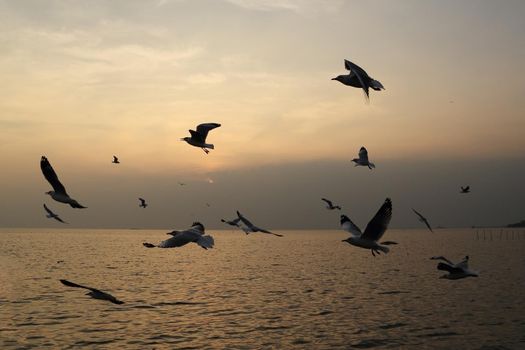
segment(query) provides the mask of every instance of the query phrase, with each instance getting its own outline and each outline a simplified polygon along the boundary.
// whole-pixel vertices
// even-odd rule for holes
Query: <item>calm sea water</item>
[[[388,255],[374,257],[368,252],[341,242],[347,235],[341,231],[284,231],[285,237],[281,238],[259,234],[245,235],[239,231],[209,231],[215,237],[216,247],[207,251],[193,244],[173,249],[147,249],[142,246],[143,241],[157,242],[166,238],[165,231],[149,230],[16,230],[2,229],[0,235],[0,349],[52,348],[169,349],[345,349],[355,348],[525,349],[525,233],[501,234],[499,229],[477,235],[475,230],[439,230],[434,234],[421,230],[388,230],[384,238],[399,242]],[[467,253],[471,258],[471,268],[480,271],[480,277],[452,281],[437,278],[442,274],[428,257],[442,254],[453,260],[459,260]],[[122,306],[92,299],[82,290],[63,286],[58,279],[66,279],[108,291],[125,302]]]

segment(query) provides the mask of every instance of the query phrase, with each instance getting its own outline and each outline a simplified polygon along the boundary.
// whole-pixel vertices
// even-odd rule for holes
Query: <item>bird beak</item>
[[[337,80],[337,78],[333,78],[330,80]]]

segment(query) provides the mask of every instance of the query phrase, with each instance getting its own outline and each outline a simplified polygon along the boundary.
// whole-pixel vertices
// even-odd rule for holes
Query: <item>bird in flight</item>
[[[332,201],[329,200],[325,198],[322,198],[320,199],[326,203],[326,207],[328,210],[332,210],[336,209],[341,210],[341,207],[338,205],[333,205]]]
[[[386,198],[383,204],[375,215],[366,226],[364,233],[362,233],[358,226],[353,223],[346,215],[341,215],[341,228],[351,234],[351,236],[343,241],[355,246],[371,250],[373,256],[380,251],[387,253],[389,252],[389,248],[379,244],[377,242],[384,234],[388,226],[392,216],[392,203],[390,198]]]
[[[275,236],[282,237],[283,235],[271,232],[265,229],[256,226],[252,223],[246,218],[238,211],[237,212],[238,218],[242,224],[240,227],[246,234],[257,232],[258,232],[275,235]]]
[[[448,273],[439,278],[452,279],[450,280],[460,279],[468,277],[477,277],[479,276],[477,272],[468,269],[468,265],[469,257],[468,255],[459,263],[455,264],[443,256],[436,256],[429,258],[432,260],[441,260],[446,262],[444,263],[442,262],[438,263],[437,268],[439,270],[447,271]]]
[[[173,236],[168,239],[163,241],[156,245],[149,243],[143,243],[144,246],[148,248],[158,247],[159,248],[168,248],[179,247],[187,244],[193,242],[205,249],[213,248],[214,244],[214,240],[212,236],[208,235],[205,235],[205,229],[202,223],[198,222],[194,222],[190,228],[183,231],[179,231],[175,230],[166,234]]]
[[[357,166],[368,166],[369,169],[375,168],[375,164],[370,162],[369,162],[367,149],[365,147],[361,147],[359,153],[359,158],[355,158],[351,161],[354,162],[356,167]]]
[[[461,190],[460,193],[470,193],[470,186],[466,186],[466,187],[461,186]]]
[[[91,291],[85,294],[88,295],[95,299],[110,301],[111,303],[118,304],[123,304],[124,302],[119,300],[110,294],[91,287],[81,285],[68,281],[64,279],[60,279],[60,282],[66,286],[70,287],[86,289]]]
[[[422,214],[418,212],[414,209],[412,207],[412,209],[417,216],[419,217],[419,221],[423,222],[432,233],[433,231],[428,221]]]
[[[63,221],[58,215],[53,212],[44,204],[44,208],[47,213],[46,216],[48,218],[52,218],[62,223],[67,224],[67,222]]]
[[[145,200],[146,199],[140,198],[138,198],[140,202],[139,207],[146,208],[148,205]]]
[[[205,123],[197,125],[197,130],[189,130],[191,137],[187,137],[181,138],[181,141],[185,141],[189,144],[193,146],[201,148],[207,154],[209,153],[209,149],[214,149],[214,144],[206,144],[206,139],[209,131],[221,126],[221,124],[215,123]]]
[[[68,204],[74,208],[86,208],[70,197],[69,196],[66,191],[65,188],[59,180],[57,175],[46,157],[42,155],[40,165],[43,174],[47,181],[50,183],[54,190],[46,192],[46,194],[50,195],[54,200],[59,202]]]
[[[378,91],[383,90],[384,86],[378,81],[371,78],[362,68],[355,64],[345,59],[344,61],[345,65],[345,69],[349,71],[349,74],[345,75],[340,75],[332,79],[340,82],[345,85],[354,87],[358,88],[362,88],[365,94],[366,101],[369,101],[369,88]]]
[[[112,163],[115,164],[120,164],[120,162],[117,156],[113,155],[113,158]]]

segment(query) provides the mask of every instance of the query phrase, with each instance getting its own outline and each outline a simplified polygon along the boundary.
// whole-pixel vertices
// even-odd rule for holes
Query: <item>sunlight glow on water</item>
[[[476,230],[438,230],[434,234],[421,230],[388,230],[384,239],[398,241],[389,254],[374,258],[369,252],[341,242],[347,235],[341,231],[284,231],[284,238],[254,234],[247,236],[238,231],[210,231],[216,242],[215,248],[207,251],[195,245],[172,249],[145,249],[141,242],[157,242],[166,238],[164,230],[84,230],[2,229],[0,233],[0,349],[37,348],[75,348],[80,346],[125,349],[177,348],[196,349],[241,349],[290,348],[305,349],[390,348],[487,348],[499,346],[512,349],[525,347],[525,322],[523,296],[525,284],[525,231],[508,239],[495,228],[491,237],[477,239]],[[471,256],[470,267],[480,272],[480,277],[454,281],[438,279],[442,272],[435,269],[437,263],[428,259],[434,255],[444,255],[452,260],[459,260],[466,254]],[[107,291],[126,303],[120,306],[88,298],[83,290],[65,287],[59,282],[61,278]]]

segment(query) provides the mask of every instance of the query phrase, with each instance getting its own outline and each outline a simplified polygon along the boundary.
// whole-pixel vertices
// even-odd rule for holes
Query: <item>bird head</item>
[[[351,220],[345,215],[341,215],[340,218],[340,224],[345,224],[343,223],[347,222]]]
[[[342,82],[342,77],[344,76],[340,75],[336,77],[331,79],[332,80],[334,80]]]
[[[54,194],[54,191],[47,191],[49,192],[45,192],[45,194],[52,195]]]
[[[191,138],[192,137],[183,137],[185,138],[181,138],[180,141],[184,141],[188,142]]]

